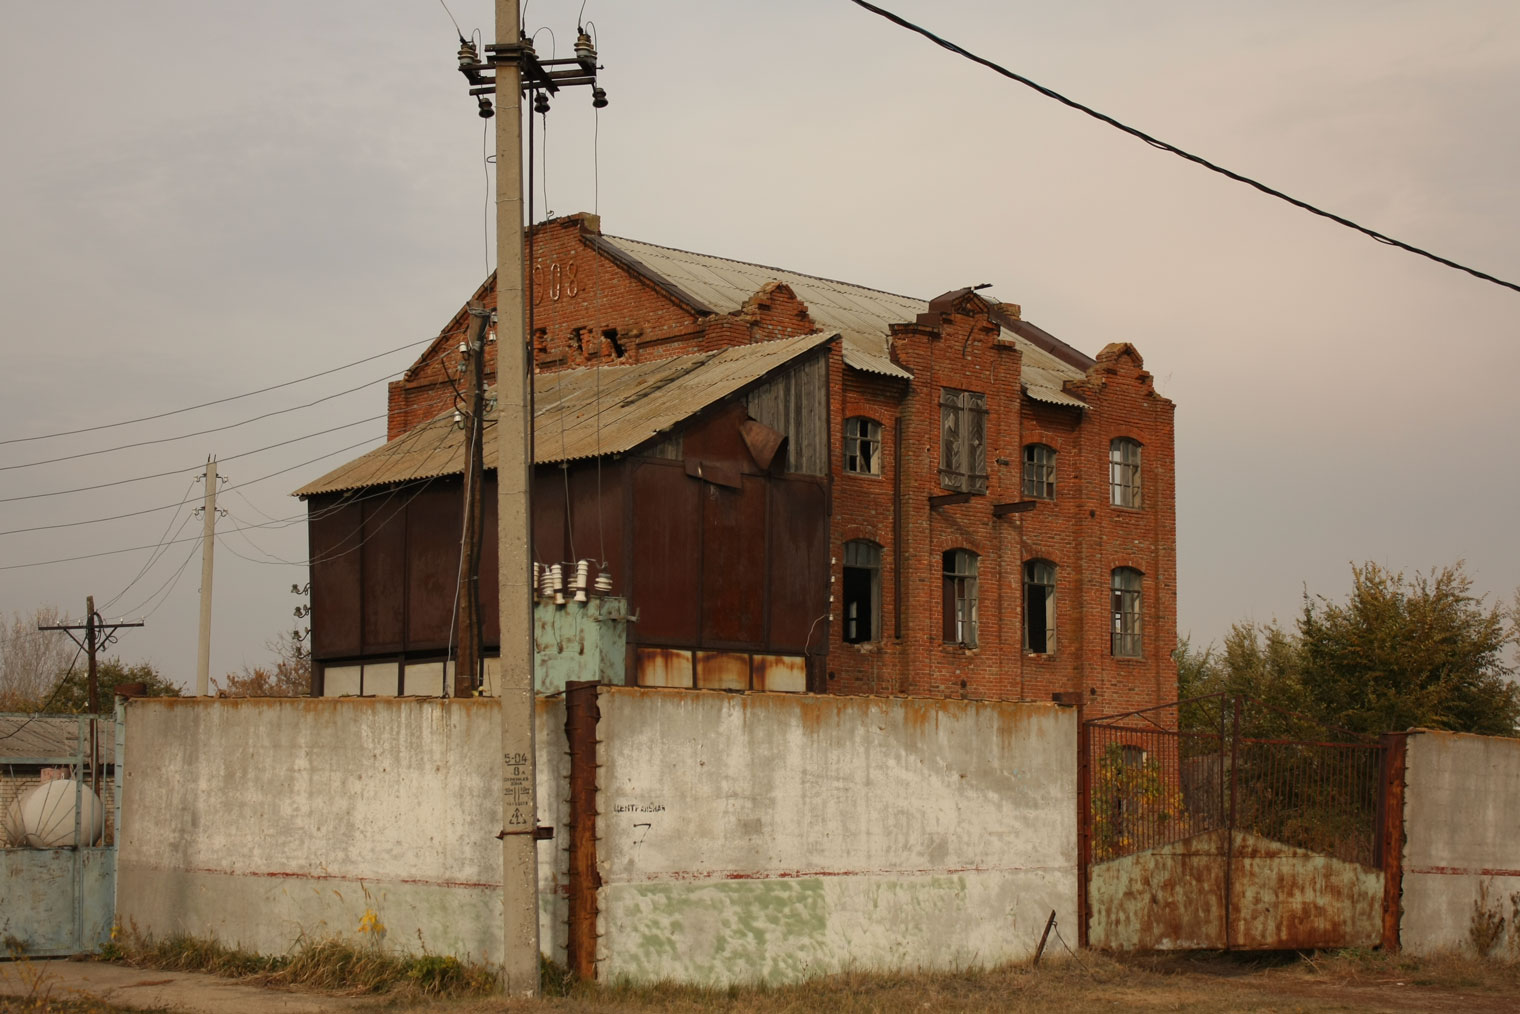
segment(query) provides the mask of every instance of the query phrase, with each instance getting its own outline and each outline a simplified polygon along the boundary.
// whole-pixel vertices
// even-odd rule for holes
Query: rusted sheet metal
[[[754,655],[752,662],[752,681],[754,690],[773,692],[804,692],[807,688],[807,668],[805,656]]]
[[[534,377],[534,461],[543,464],[625,453],[665,432],[709,406],[752,385],[771,372],[836,339],[835,332],[819,333],[630,365],[558,371]],[[465,431],[455,426],[451,409],[382,446],[344,464],[295,492],[302,497],[463,473],[466,448]],[[495,427],[488,424],[493,413],[488,410],[483,452],[484,461],[496,462]]]
[[[699,689],[748,690],[750,686],[750,656],[742,653],[699,651],[696,655],[696,685]]]
[[[1227,949],[1261,950],[1374,946],[1382,937],[1383,872],[1236,831],[1218,830],[1093,866],[1090,888],[1093,915],[1089,929],[1090,947],[1117,951]]]
[[[689,688],[693,686],[693,665],[692,652],[688,650],[640,646],[635,652],[635,684],[639,686]]]
[[[600,717],[597,698],[599,684],[594,681],[571,681],[566,687],[566,731],[570,757],[569,766],[568,926],[567,963],[570,971],[582,980],[590,981],[596,978],[598,896],[601,880],[597,865],[597,727]]]
[[[1382,907],[1381,946],[1385,952],[1393,953],[1400,949],[1400,929],[1402,918],[1403,856],[1405,838],[1404,815],[1404,793],[1406,776],[1407,734],[1399,733],[1382,736],[1384,748],[1383,785],[1380,819],[1380,856],[1384,877],[1384,889]]]

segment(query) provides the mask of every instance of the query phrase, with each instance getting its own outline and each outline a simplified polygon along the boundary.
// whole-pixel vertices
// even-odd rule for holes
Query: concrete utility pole
[[[503,774],[503,970],[507,992],[537,995],[539,988],[539,942],[536,851],[535,712],[532,630],[532,585],[529,500],[532,373],[527,344],[522,183],[522,106],[520,53],[520,6],[518,0],[496,0],[496,98],[501,107],[496,133],[497,203],[498,407],[497,442],[500,669],[499,685]]]
[[[214,456],[209,456],[204,475],[205,490],[203,508],[202,576],[201,580],[197,674],[197,696],[209,696],[209,682],[213,563],[216,509],[216,486],[218,478]]]
[[[607,105],[606,93],[596,84],[597,56],[593,38],[580,25],[573,58],[539,60],[521,30],[519,0],[495,0],[496,38],[483,62],[470,41],[460,37],[459,68],[469,82],[483,118],[494,116],[489,94],[502,105],[496,132],[497,196],[497,443],[500,664],[500,698],[502,769],[503,944],[502,967],[507,992],[537,994],[539,956],[536,849],[535,714],[530,509],[532,371],[526,322],[522,169],[522,104],[524,81],[535,94],[535,111],[548,110],[547,96],[571,85],[591,85],[593,108]]]

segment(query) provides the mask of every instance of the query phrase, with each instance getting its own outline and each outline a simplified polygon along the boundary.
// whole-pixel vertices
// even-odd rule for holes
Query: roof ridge
[[[691,255],[768,271],[779,272],[809,279],[818,282],[858,289],[909,301],[927,303],[928,299],[890,291],[839,279],[830,278],[792,269],[742,260],[730,257],[658,244],[636,238],[601,234],[601,238],[633,243],[671,252]]]

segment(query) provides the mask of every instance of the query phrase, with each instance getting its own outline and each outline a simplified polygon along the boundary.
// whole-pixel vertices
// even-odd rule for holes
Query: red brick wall
[[[830,353],[832,473],[831,557],[834,580],[827,683],[832,692],[1045,699],[1057,691],[1081,691],[1090,715],[1126,711],[1175,700],[1176,550],[1172,403],[1156,395],[1139,356],[1129,345],[1108,346],[1074,392],[1089,404],[1085,411],[1032,401],[1021,394],[1019,349],[1002,341],[980,298],[966,295],[940,321],[902,325],[893,339],[895,356],[915,377],[909,382],[848,370],[838,347]],[[733,315],[712,315],[687,306],[594,247],[595,217],[573,216],[537,226],[531,255],[533,356],[538,370],[635,362],[816,331],[807,309],[784,283],[768,284]],[[927,498],[946,492],[939,484],[940,391],[946,387],[984,392],[988,399],[988,491],[966,503],[930,509]],[[391,438],[453,406],[453,394],[440,364],[457,364],[457,345],[471,324],[462,308],[404,379],[390,386]],[[880,638],[869,645],[845,645],[841,618],[844,542],[866,538],[882,546]],[[942,552],[962,548],[978,554],[979,644],[971,650],[942,642]],[[1055,645],[1048,655],[1023,651],[1023,563],[1039,557],[1057,567]],[[1142,659],[1113,658],[1109,649],[1111,571],[1121,565],[1142,571]],[[993,518],[991,505],[1022,500],[1022,447],[1038,441],[1056,449],[1056,496],[1025,513]],[[1143,506],[1137,511],[1109,503],[1109,440],[1129,436],[1142,444]],[[844,419],[860,414],[882,423],[882,475],[845,475],[842,468]],[[492,278],[474,296],[489,306],[496,302]],[[896,630],[898,569],[901,573],[901,637]],[[494,346],[488,348],[487,371],[494,378]],[[903,513],[895,517],[899,482]],[[616,330],[616,347],[603,333]]]

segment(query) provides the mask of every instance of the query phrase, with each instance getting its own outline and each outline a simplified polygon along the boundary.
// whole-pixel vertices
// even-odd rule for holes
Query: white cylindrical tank
[[[75,808],[77,799],[80,809],[79,825],[85,845],[94,845],[103,833],[104,808],[99,799],[87,786],[77,786],[74,779],[59,779],[44,783],[22,796],[19,802],[21,828],[25,843],[34,848],[54,848],[69,847],[75,844]]]

